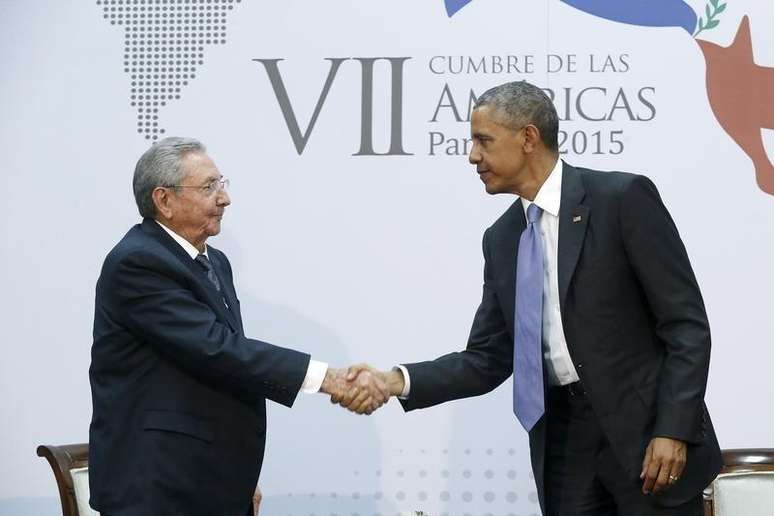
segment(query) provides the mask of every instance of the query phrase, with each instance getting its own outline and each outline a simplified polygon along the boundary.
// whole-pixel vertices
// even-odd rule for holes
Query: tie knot
[[[527,218],[529,223],[537,223],[541,216],[543,211],[540,207],[533,203],[527,208]]]
[[[195,260],[206,272],[208,272],[212,270],[212,266],[206,255],[202,254],[198,254]]]

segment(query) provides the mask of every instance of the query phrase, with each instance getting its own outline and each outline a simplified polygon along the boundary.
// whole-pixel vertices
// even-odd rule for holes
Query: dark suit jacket
[[[634,482],[638,482],[645,449],[652,436],[673,437],[688,442],[688,463],[681,479],[659,498],[664,505],[677,505],[697,495],[716,475],[721,465],[720,451],[704,401],[710,354],[710,331],[700,292],[680,236],[653,183],[646,177],[616,172],[601,172],[564,165],[563,171],[558,246],[558,279],[562,321],[569,352],[603,430],[615,454]],[[407,411],[455,399],[483,394],[495,388],[512,375],[515,271],[518,242],[526,223],[521,200],[517,200],[484,234],[483,249],[485,259],[483,297],[475,317],[466,350],[446,355],[432,361],[407,365],[411,381],[410,399],[401,402]],[[530,431],[530,453],[540,501],[544,506],[543,476],[545,451],[545,417]]]
[[[224,253],[208,246],[208,255],[222,285],[228,307],[197,263],[154,220],[147,219],[132,228],[106,257],[97,285],[90,379],[94,412],[90,428],[89,472],[92,508],[116,516],[213,516],[246,515],[262,464],[266,428],[265,397],[291,407],[306,374],[310,356],[245,337],[230,265]]]

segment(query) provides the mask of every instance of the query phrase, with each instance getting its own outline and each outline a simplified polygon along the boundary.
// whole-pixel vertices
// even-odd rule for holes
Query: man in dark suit
[[[644,176],[576,168],[558,160],[558,121],[554,106],[542,90],[525,82],[503,84],[486,92],[477,100],[471,120],[472,146],[470,158],[489,194],[508,193],[521,197],[484,233],[483,250],[485,260],[483,297],[475,317],[466,350],[426,362],[403,365],[384,375],[393,394],[399,396],[406,411],[489,392],[514,374],[514,412],[529,434],[532,465],[543,514],[554,516],[581,515],[605,516],[702,515],[701,492],[720,470],[720,450],[703,400],[709,367],[710,333],[702,298],[679,234],[653,183]],[[351,369],[350,375],[369,369],[363,366]],[[354,398],[334,398],[346,406]]]
[[[299,390],[340,394],[351,387],[340,372],[302,353],[245,337],[231,266],[224,253],[206,244],[207,238],[218,234],[225,209],[230,203],[224,179],[199,141],[185,138],[167,138],[154,144],[138,161],[132,185],[143,222],[133,227],[106,257],[97,285],[90,379],[93,403],[89,463],[91,507],[110,516],[244,516],[258,510],[251,502],[261,468],[266,432],[265,398],[291,407]],[[368,414],[388,397],[384,386],[370,380],[359,383],[361,392],[369,392],[359,410]]]

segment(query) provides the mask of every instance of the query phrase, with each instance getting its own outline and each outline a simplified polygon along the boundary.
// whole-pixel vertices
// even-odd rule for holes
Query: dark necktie
[[[207,256],[203,254],[199,254],[195,259],[195,260],[202,268],[206,273],[207,277],[214,286],[218,292],[221,292],[221,286],[218,278]]]
[[[530,431],[544,413],[544,394],[542,356],[542,304],[544,277],[544,266],[542,241],[538,224],[542,211],[537,205],[531,204],[527,210],[527,225],[520,237],[517,260],[516,276],[515,301],[513,409],[516,416],[526,430]]]

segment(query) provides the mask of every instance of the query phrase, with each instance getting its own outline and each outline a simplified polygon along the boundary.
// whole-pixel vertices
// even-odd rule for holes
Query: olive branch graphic
[[[705,4],[706,24],[703,17],[699,17],[698,26],[698,30],[694,35],[694,37],[698,36],[702,31],[713,29],[719,25],[720,21],[717,17],[720,14],[726,9],[727,3],[718,4],[720,0],[709,0],[709,3]]]

